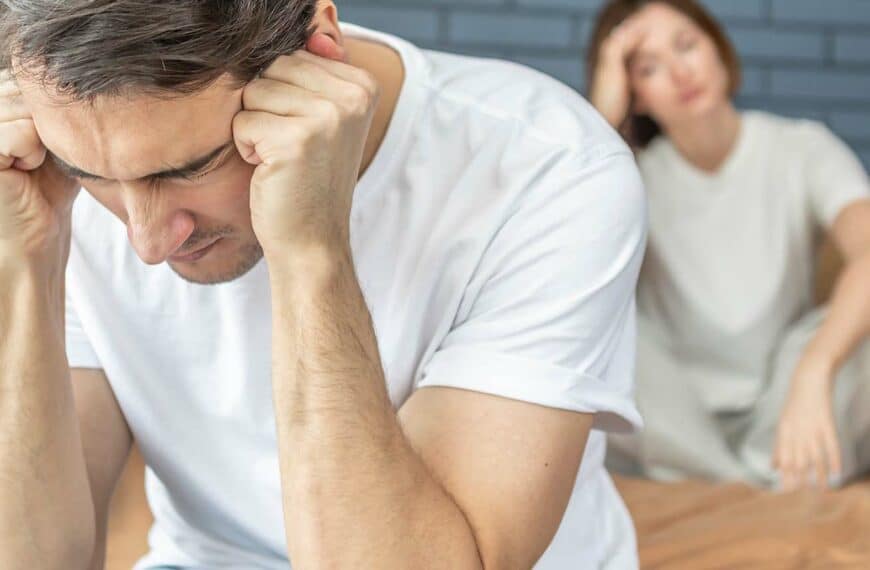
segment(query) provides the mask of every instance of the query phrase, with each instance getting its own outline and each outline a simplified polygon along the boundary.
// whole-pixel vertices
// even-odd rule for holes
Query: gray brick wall
[[[738,101],[742,108],[757,108],[792,116],[810,117],[823,120],[853,147],[870,170],[870,0],[703,0],[725,24],[742,57],[745,72],[744,85]],[[603,0],[337,0],[341,19],[401,36],[425,48],[509,59],[535,67],[584,92],[583,52],[589,37],[593,20]]]

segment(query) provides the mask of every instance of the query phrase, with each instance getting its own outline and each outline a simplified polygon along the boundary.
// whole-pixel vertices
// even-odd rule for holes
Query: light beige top
[[[819,122],[788,119],[761,112],[745,112],[736,146],[718,172],[710,175],[687,162],[666,137],[660,137],[637,156],[651,202],[649,246],[638,290],[641,340],[665,358],[678,359],[678,368],[689,383],[701,383],[699,394],[712,411],[739,410],[753,405],[766,381],[771,357],[785,330],[813,305],[814,251],[821,228],[830,227],[840,210],[853,201],[870,197],[870,184],[863,166],[848,147]],[[644,362],[638,362],[638,382],[654,382],[657,371]]]

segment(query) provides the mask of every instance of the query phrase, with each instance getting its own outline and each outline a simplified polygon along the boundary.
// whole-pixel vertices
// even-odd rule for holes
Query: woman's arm
[[[807,353],[812,353],[828,361],[833,370],[837,370],[870,333],[870,199],[854,202],[846,207],[837,217],[830,231],[834,241],[843,255],[846,265],[838,280],[830,303],[828,315],[816,336],[807,348]]]
[[[833,411],[832,399],[834,384],[839,369],[870,334],[870,198],[852,202],[837,215],[830,229],[834,241],[847,263],[836,284],[827,315],[816,335],[806,347],[791,381],[790,392],[779,423],[773,460],[782,477],[782,486],[787,490],[812,482],[813,477],[820,486],[829,481],[829,477],[839,478],[841,471],[841,454]]]

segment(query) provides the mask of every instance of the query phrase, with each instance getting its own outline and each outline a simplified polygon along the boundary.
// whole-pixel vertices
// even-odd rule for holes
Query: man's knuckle
[[[354,114],[361,114],[367,112],[371,105],[374,99],[374,94],[364,87],[362,86],[356,85],[347,90],[346,99],[349,110]]]
[[[243,103],[246,108],[266,106],[277,94],[276,81],[268,79],[257,79],[248,84],[243,93]]]
[[[317,122],[310,123],[301,121],[293,128],[287,130],[288,136],[292,136],[292,140],[296,142],[293,146],[307,149],[313,145],[322,127],[321,123]]]
[[[244,108],[250,108],[255,105],[259,98],[259,81],[254,81],[245,87],[242,93],[242,104]]]
[[[8,157],[14,154],[13,149],[17,149],[18,154],[30,154],[39,150],[41,145],[39,138],[32,120],[24,119],[14,120],[0,123],[0,154]]]
[[[360,84],[366,91],[372,95],[376,95],[380,89],[380,85],[373,74],[366,70],[359,70],[359,80]]]
[[[317,113],[321,118],[325,120],[330,124],[337,123],[341,120],[343,113],[341,106],[335,100],[325,99],[320,99],[316,105]]]

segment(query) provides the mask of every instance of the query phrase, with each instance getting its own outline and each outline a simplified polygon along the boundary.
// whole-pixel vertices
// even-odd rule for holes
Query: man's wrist
[[[52,271],[51,264],[42,259],[40,255],[32,255],[26,254],[15,248],[0,243],[0,281],[7,283],[11,281],[33,281],[46,280],[56,272]]]
[[[336,241],[332,242],[318,241],[298,244],[265,254],[270,277],[273,287],[309,288],[328,286],[341,272],[353,267],[349,243]]]
[[[50,323],[60,334],[63,328],[64,290],[64,277],[63,272],[37,262],[16,260],[11,262],[7,259],[0,261],[0,289],[3,293],[0,297],[0,313],[5,318],[0,318],[0,328],[7,332],[19,321]]]

